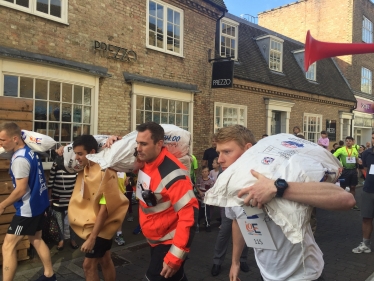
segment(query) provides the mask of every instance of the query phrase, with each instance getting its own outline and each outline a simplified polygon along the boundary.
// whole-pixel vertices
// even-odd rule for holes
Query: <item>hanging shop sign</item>
[[[129,50],[125,48],[102,42],[94,40],[94,50],[96,51],[100,51],[104,57],[121,61],[130,62],[136,62],[137,60],[137,55],[135,51]]]
[[[217,61],[213,63],[212,78],[212,82],[211,87],[214,88],[232,88],[233,86],[233,77],[234,61]]]
[[[362,99],[356,97],[357,103],[357,108],[354,110],[366,113],[373,114],[374,112],[374,105],[373,101],[370,101]]]
[[[326,119],[326,130],[328,137],[330,141],[336,141],[336,120],[332,120]]]

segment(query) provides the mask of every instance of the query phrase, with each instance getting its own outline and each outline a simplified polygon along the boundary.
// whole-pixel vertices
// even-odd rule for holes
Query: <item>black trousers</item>
[[[164,258],[168,252],[171,246],[172,245],[159,245],[155,247],[150,247],[151,259],[148,269],[145,276],[145,280],[150,281],[187,281],[187,279],[184,273],[184,262],[177,272],[171,277],[167,278],[162,277],[160,274],[163,268],[163,264]]]

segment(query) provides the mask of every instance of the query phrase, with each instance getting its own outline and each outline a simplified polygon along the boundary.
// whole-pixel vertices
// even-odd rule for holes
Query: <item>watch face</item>
[[[287,182],[283,179],[278,179],[276,182],[276,186],[279,188],[287,188],[288,186]]]

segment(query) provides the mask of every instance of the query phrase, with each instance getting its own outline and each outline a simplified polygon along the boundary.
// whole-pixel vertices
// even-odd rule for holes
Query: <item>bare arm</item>
[[[99,211],[97,215],[93,230],[88,238],[83,244],[81,248],[81,252],[89,253],[93,248],[95,244],[95,241],[98,235],[102,229],[106,220],[108,216],[107,208],[105,204],[101,204],[100,207]]]
[[[16,187],[6,199],[0,203],[0,215],[3,214],[3,213],[7,207],[13,204],[19,200],[26,194],[28,186],[28,177],[20,179],[16,179]]]
[[[323,209],[338,210],[350,209],[356,204],[353,195],[340,188],[334,184],[330,183],[316,182],[301,183],[295,182],[288,182],[289,187],[284,191],[283,198],[300,203],[306,204]],[[252,206],[256,206],[260,208],[275,197],[277,189],[274,184],[274,181],[251,169],[251,174],[259,180],[253,185],[243,189],[238,194],[238,198],[247,195],[243,201],[247,206],[252,198]]]
[[[237,220],[233,220],[232,227],[233,248],[232,257],[232,262],[230,271],[229,275],[230,279],[230,281],[237,281],[238,276],[240,267],[240,257],[244,247],[245,242],[242,234],[241,233]]]
[[[110,148],[111,146],[112,145],[113,145],[115,141],[123,139],[122,138],[121,136],[117,136],[111,135],[106,141],[105,145],[103,147],[105,148],[106,147]]]

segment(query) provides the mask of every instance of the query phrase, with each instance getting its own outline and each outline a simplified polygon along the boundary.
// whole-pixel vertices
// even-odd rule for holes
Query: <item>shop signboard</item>
[[[233,77],[234,61],[230,60],[231,61],[217,61],[213,63],[212,78],[212,82],[211,87],[214,88],[232,88],[233,86]]]
[[[336,120],[332,120],[326,119],[326,130],[328,137],[330,141],[336,141]]]
[[[374,102],[359,98],[356,97],[357,103],[357,108],[354,110],[358,111],[371,114],[374,114]]]

